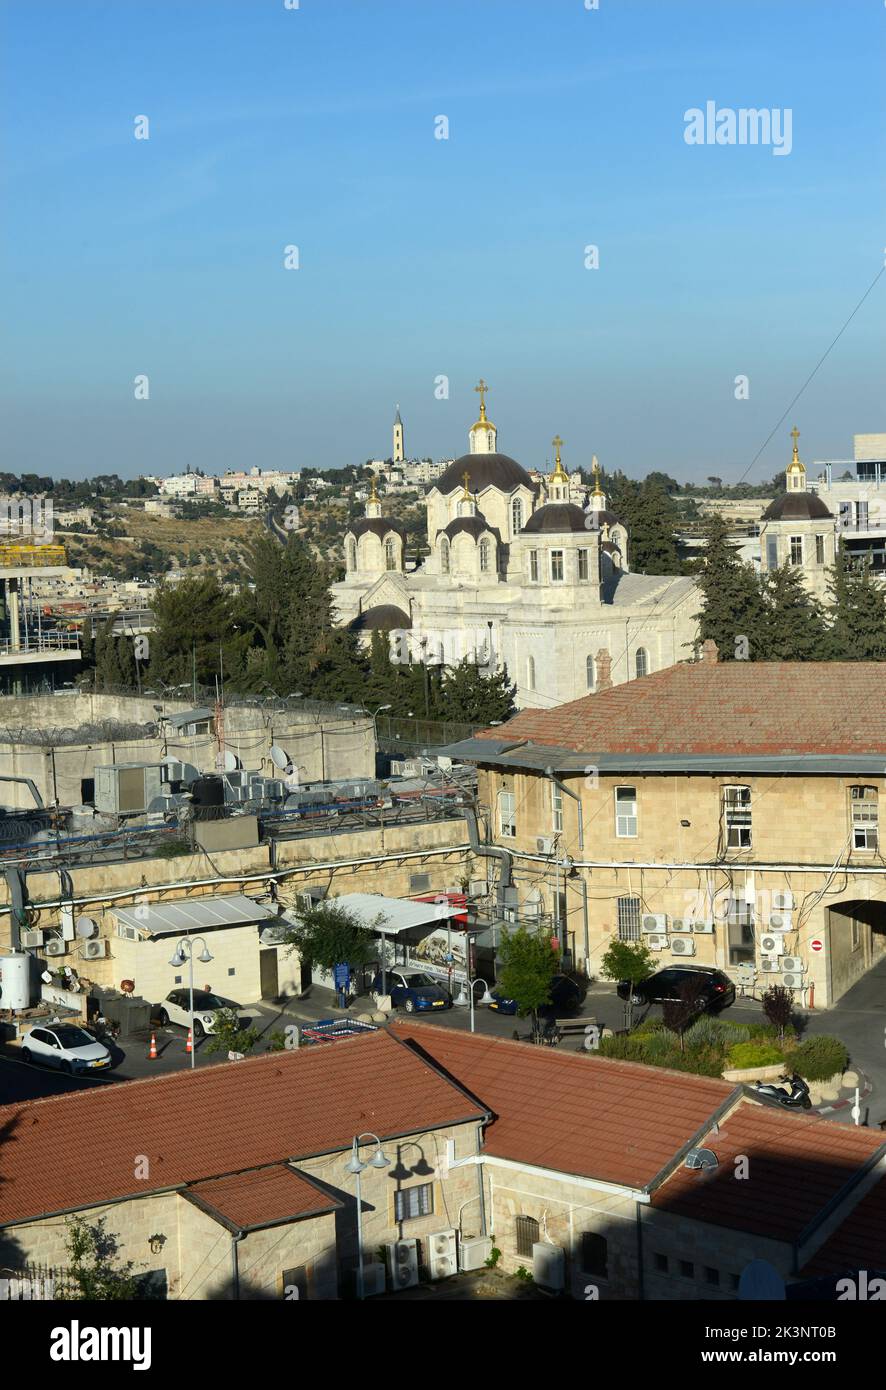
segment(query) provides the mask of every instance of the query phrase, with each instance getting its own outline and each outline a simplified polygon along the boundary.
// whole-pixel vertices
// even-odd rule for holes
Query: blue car
[[[405,973],[396,969],[386,971],[384,989],[381,972],[376,975],[370,991],[377,996],[385,992],[390,995],[393,1007],[402,1008],[409,1013],[419,1011],[438,1010],[452,1007],[451,994],[442,984],[429,975],[422,973]]]
[[[582,1002],[582,989],[566,975],[554,975],[551,982],[551,1003],[540,1006],[537,1012],[541,1017],[554,1017],[571,1012]],[[500,990],[492,990],[493,1002],[488,1006],[490,1010],[513,1016],[517,1011],[517,1002],[503,995]]]

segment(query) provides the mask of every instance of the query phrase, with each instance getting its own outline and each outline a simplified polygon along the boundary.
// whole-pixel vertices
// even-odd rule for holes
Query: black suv
[[[710,967],[681,965],[665,967],[644,980],[633,985],[627,980],[619,981],[617,987],[618,997],[640,1005],[648,1005],[681,997],[681,991],[688,988],[697,999],[699,1013],[707,1011],[714,1012],[731,1005],[735,999],[735,985],[723,971]]]

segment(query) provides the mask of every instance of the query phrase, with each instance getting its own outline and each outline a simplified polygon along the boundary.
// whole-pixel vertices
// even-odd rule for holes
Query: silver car
[[[112,1059],[109,1050],[84,1029],[74,1024],[54,1024],[47,1026],[34,1026],[23,1036],[21,1050],[22,1060],[39,1062],[57,1067],[67,1074],[72,1074],[109,1068]]]

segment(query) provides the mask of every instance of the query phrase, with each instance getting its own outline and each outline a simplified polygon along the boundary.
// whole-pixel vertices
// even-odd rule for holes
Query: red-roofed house
[[[517,896],[511,915],[552,924],[562,943],[594,975],[611,936],[645,940],[663,967],[678,958],[725,968],[738,982],[775,981],[795,990],[802,1003],[830,1004],[877,961],[886,947],[886,865],[882,859],[883,805],[886,794],[886,663],[719,662],[712,643],[701,660],[673,666],[552,709],[523,711],[506,724],[445,750],[479,766],[479,803],[488,807],[494,844],[512,855]]]

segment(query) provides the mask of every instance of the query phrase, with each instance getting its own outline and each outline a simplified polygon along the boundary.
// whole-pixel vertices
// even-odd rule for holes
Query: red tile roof
[[[344,1204],[326,1193],[310,1180],[283,1163],[268,1167],[194,1184],[188,1187],[183,1194],[235,1230],[246,1230],[266,1225],[332,1212]]]
[[[384,1139],[481,1118],[483,1110],[397,1039],[382,1031],[325,1046],[272,1054],[177,1075],[128,1082],[0,1108],[0,1225],[220,1176],[299,1157],[347,1148],[356,1132],[373,1131]],[[141,1154],[149,1160],[149,1180],[134,1177]]]
[[[801,1272],[803,1277],[840,1273],[865,1269],[870,1272],[886,1270],[886,1178],[882,1178],[858,1204],[833,1234],[809,1260]]]
[[[681,664],[548,710],[525,710],[502,726],[485,730],[477,737],[498,740],[522,737],[538,744],[586,752],[690,754],[742,752],[748,754],[886,754],[886,663],[842,663],[724,662],[718,664],[703,662]]]
[[[518,1042],[461,1032],[449,1027],[403,1021],[392,1025],[391,1032],[409,1039],[495,1114],[485,1133],[485,1152],[494,1156],[639,1189],[647,1187],[699,1129],[704,1129],[737,1088],[723,1081],[574,1053],[563,1053]]]
[[[718,1134],[709,1133],[699,1145],[715,1152],[719,1166],[710,1173],[681,1167],[653,1194],[652,1207],[703,1222],[788,1241],[796,1240],[806,1227],[847,1184],[857,1178],[870,1156],[885,1145],[880,1132],[842,1125],[816,1117],[785,1113],[747,1100],[721,1122]],[[748,1179],[737,1179],[735,1160],[740,1154],[748,1157]]]

